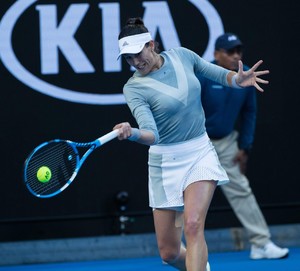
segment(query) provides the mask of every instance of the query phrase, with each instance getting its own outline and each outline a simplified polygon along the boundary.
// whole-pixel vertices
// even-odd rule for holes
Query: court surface
[[[159,257],[149,257],[145,258],[133,258],[129,259],[107,260],[80,262],[72,262],[49,264],[39,264],[15,266],[1,266],[0,271],[44,271],[50,270],[61,271],[139,271],[166,271],[177,270],[167,265],[163,265]],[[209,259],[211,266],[211,271],[289,271],[300,271],[300,248],[291,248],[289,258],[278,260],[249,260],[249,251],[217,253],[212,253],[209,255]]]

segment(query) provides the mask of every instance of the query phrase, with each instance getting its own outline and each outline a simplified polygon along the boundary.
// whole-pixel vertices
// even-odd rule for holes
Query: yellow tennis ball
[[[46,166],[43,166],[39,168],[37,172],[37,179],[41,182],[45,183],[49,181],[50,181],[52,174],[50,169]]]

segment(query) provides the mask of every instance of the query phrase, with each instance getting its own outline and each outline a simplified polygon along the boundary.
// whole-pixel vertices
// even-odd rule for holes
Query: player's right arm
[[[141,130],[136,128],[131,127],[130,123],[126,122],[125,122],[115,125],[114,129],[112,130],[119,129],[118,135],[118,139],[120,140],[124,140],[126,139],[147,145],[151,145],[155,142],[155,138],[154,134],[150,131],[145,130]]]

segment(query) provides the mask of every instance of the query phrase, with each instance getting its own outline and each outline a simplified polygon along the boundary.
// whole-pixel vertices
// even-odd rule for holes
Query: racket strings
[[[35,194],[44,196],[54,193],[59,190],[65,185],[67,184],[76,168],[78,159],[78,154],[76,148],[64,141],[54,141],[47,144],[35,152],[30,158],[27,162],[27,169],[25,175],[26,180],[25,182],[27,185]],[[51,177],[49,181],[45,182],[38,180],[37,173],[40,167],[44,167],[42,166],[47,166],[51,171]]]

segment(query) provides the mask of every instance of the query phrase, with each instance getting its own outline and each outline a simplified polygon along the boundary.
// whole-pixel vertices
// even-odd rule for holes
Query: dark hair
[[[135,18],[129,18],[126,23],[126,24],[122,29],[120,33],[118,38],[119,40],[124,37],[138,34],[145,33],[149,32],[147,28],[145,26],[143,20],[139,17]]]

